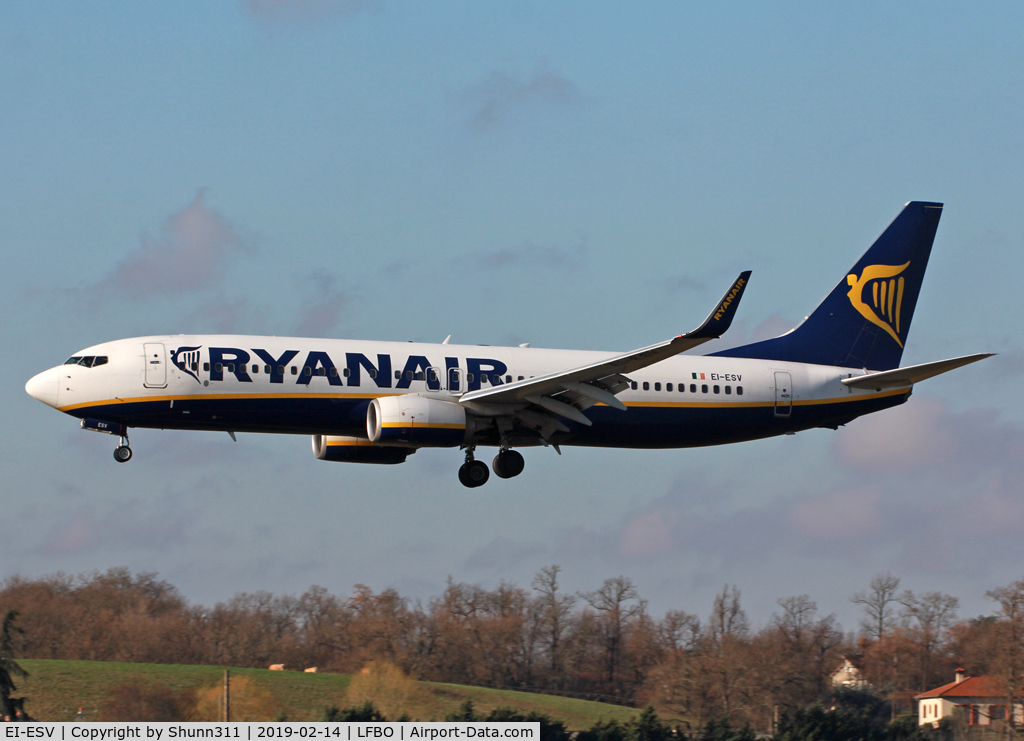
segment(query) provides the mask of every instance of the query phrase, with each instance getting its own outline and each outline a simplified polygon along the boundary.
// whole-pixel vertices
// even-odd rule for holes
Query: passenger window
[[[406,371],[406,376],[407,380],[412,380],[414,376],[413,377],[413,373],[410,369],[410,371]]]
[[[401,371],[397,370],[395,372],[395,379],[397,380],[401,380]]]
[[[491,378],[491,381],[493,385],[500,385],[501,383],[501,377],[497,374],[493,374]]]
[[[277,367],[277,374],[283,376],[285,372],[285,367],[281,365],[280,365],[278,366]]]
[[[743,387],[738,385],[736,391],[737,395],[743,395]]]
[[[259,366],[255,364],[252,367],[252,373],[254,374],[258,374],[259,372]]]
[[[507,375],[506,378],[506,383],[511,383],[512,381],[512,377],[511,375]]]
[[[517,380],[520,381],[524,380],[524,377],[520,375],[520,376],[517,377]]]
[[[708,392],[708,386],[705,384],[701,386],[701,392],[705,394],[709,393]]]
[[[321,366],[317,370],[317,375],[322,376],[326,376],[327,372],[326,368]]]
[[[429,381],[433,382],[437,380],[437,377],[435,372],[433,368],[432,368],[428,370],[428,376],[427,376]]]
[[[298,370],[296,366],[291,366],[290,369],[290,374],[294,376],[298,374]]]
[[[308,366],[304,366],[303,373],[307,377],[312,375],[312,369]]]
[[[647,381],[643,382],[643,390],[647,391],[650,387],[649,382],[645,382]]]
[[[467,383],[473,383],[474,381],[474,374],[472,373],[467,373],[466,376]]]
[[[271,373],[271,366],[265,364],[264,369],[264,373],[268,375],[272,374]],[[279,371],[283,373],[283,368],[282,367]]]
[[[330,369],[330,376],[335,379],[338,375],[338,373],[337,368],[332,366]]]
[[[655,391],[661,391],[661,384],[660,382],[656,382],[655,385]]]
[[[342,373],[344,377],[349,377],[350,375],[350,369],[346,367],[346,368],[343,369]]]
[[[210,370],[210,366],[209,362],[204,362],[203,366],[203,370],[205,371],[209,371]]]
[[[732,393],[732,389],[731,386],[727,385],[724,388],[724,390],[726,395],[730,395]]]
[[[191,366],[192,370],[194,371],[198,371],[199,367],[199,366],[198,362],[193,362]]]
[[[219,372],[223,372],[223,366],[220,362],[215,365],[215,371],[219,373]]]
[[[666,383],[666,391],[671,392],[673,389],[673,384],[671,383]]]
[[[377,376],[377,370],[375,369],[369,369],[368,374],[371,379],[375,379]]]
[[[678,386],[678,390],[680,393],[684,393],[686,389],[686,385],[681,383]]]
[[[719,394],[720,392],[720,388],[718,385],[714,385],[713,388],[713,393],[715,394]]]
[[[631,382],[631,386],[632,390],[637,390],[638,388],[638,383],[634,381],[635,382]]]

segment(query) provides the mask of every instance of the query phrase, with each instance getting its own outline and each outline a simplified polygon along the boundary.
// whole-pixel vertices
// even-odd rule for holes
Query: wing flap
[[[730,327],[751,272],[743,271],[702,324],[693,331],[659,343],[581,367],[467,393],[460,398],[461,402],[511,403],[524,401],[531,397],[546,397],[571,389],[582,396],[587,396],[581,385],[590,385],[599,392],[614,394],[626,388],[621,376],[661,361],[721,336]],[[590,396],[590,400],[603,401]]]

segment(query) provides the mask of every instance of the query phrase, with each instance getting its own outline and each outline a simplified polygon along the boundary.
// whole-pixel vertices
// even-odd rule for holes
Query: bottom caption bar
[[[540,724],[536,722],[369,722],[250,723],[244,722],[214,723],[126,722],[33,722],[29,723],[0,723],[0,741],[7,739],[41,739],[49,741],[68,741],[79,739],[90,741],[126,741],[130,739],[147,739],[151,741],[165,741],[169,739],[238,739],[246,741],[289,739],[384,739],[402,741],[408,739],[433,741],[439,739],[540,739]]]

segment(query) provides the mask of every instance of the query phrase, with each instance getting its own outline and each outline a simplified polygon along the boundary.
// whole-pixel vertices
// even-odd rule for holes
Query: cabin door
[[[793,395],[791,374],[787,372],[775,372],[775,417],[789,417],[791,413]]]
[[[144,359],[145,365],[144,384],[145,388],[165,388],[167,384],[167,367],[165,346],[161,343],[144,343]]]

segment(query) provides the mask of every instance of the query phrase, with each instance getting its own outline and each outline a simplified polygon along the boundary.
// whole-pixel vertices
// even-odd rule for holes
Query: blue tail
[[[713,354],[718,356],[763,359],[882,370],[898,368],[942,211],[943,203],[909,202],[843,279],[805,321],[785,335]]]

